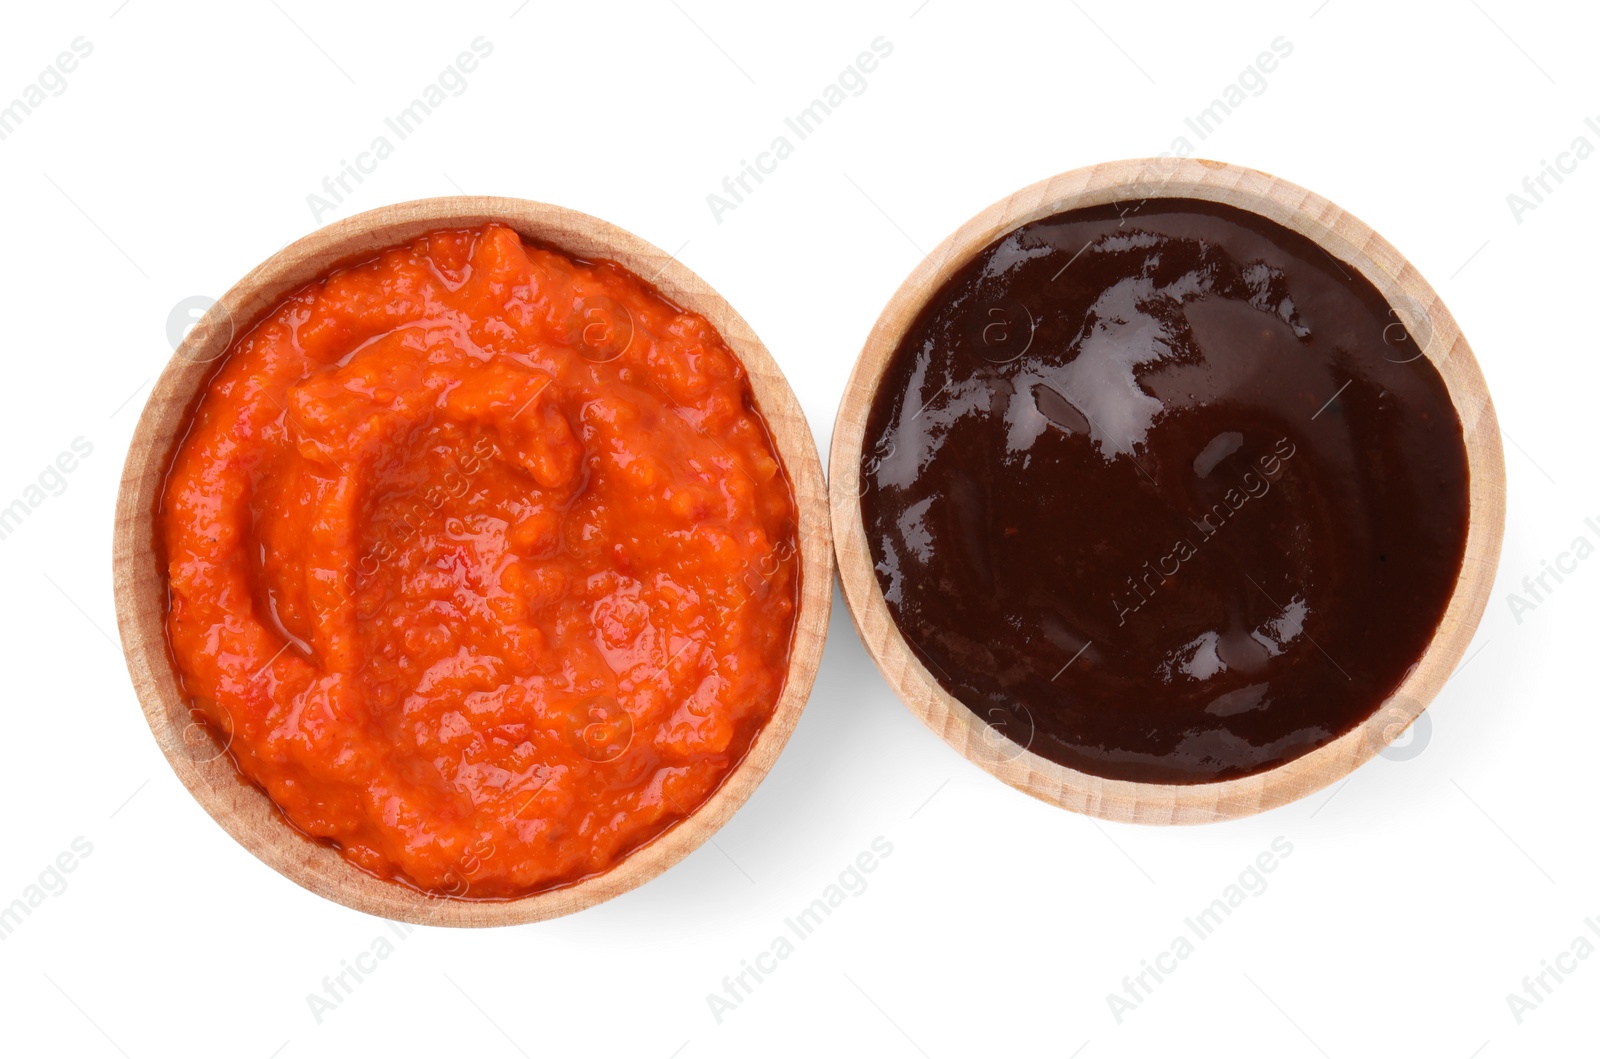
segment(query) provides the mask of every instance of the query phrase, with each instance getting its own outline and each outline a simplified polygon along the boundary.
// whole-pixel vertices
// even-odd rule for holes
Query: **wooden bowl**
[[[221,827],[268,865],[311,891],[360,911],[417,924],[488,926],[531,922],[575,912],[638,886],[684,858],[726,822],[767,774],[784,746],[807,700],[822,651],[831,601],[832,563],[824,479],[816,448],[802,409],[773,358],[744,319],[702,279],[666,253],[616,226],[572,210],[514,198],[466,196],[422,200],[383,207],[322,228],[273,255],[230,289],[189,333],[158,380],[144,408],[127,456],[117,504],[113,560],[118,623],[132,680],[147,721],[178,777]],[[800,596],[787,680],[772,717],[744,757],[696,812],[601,874],[552,890],[513,900],[464,900],[433,895],[370,876],[348,863],[332,846],[308,839],[291,827],[263,791],[247,782],[180,691],[165,640],[167,581],[157,544],[155,515],[167,467],[201,392],[237,333],[242,335],[293,291],[333,270],[435,229],[474,226],[490,221],[504,222],[528,239],[588,260],[611,259],[651,282],[671,301],[708,319],[745,366],[754,397],[791,479],[797,510],[800,559]]]
[[[1202,823],[1249,815],[1296,800],[1343,777],[1387,746],[1419,716],[1453,671],[1473,635],[1491,590],[1503,535],[1505,511],[1504,465],[1497,420],[1484,380],[1465,338],[1441,299],[1397,250],[1360,220],[1311,192],[1262,172],[1212,161],[1163,158],[1110,162],[1050,177],[997,202],[958,229],[925,258],[890,299],[865,342],[842,399],[830,455],[831,510],[841,581],[857,629],[884,676],[908,707],[958,752],[1015,788],[1059,806],[1111,820],[1156,824]],[[1338,260],[1354,267],[1381,292],[1442,377],[1463,425],[1470,480],[1469,526],[1463,564],[1442,621],[1422,657],[1400,686],[1365,722],[1335,741],[1264,773],[1226,781],[1185,785],[1107,779],[1057,764],[1005,738],[944,689],[913,654],[890,615],[873,568],[862,520],[860,466],[866,422],[884,370],[902,338],[932,294],[987,245],[1023,224],[1076,208],[1155,198],[1212,200],[1259,214],[1309,238]]]

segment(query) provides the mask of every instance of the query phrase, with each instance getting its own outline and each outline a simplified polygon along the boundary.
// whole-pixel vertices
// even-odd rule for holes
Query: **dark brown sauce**
[[[862,452],[862,516],[876,572],[893,618],[912,649],[946,689],[1015,744],[1070,767],[1108,778],[1167,783],[1207,782],[1266,771],[1334,740],[1366,719],[1398,685],[1429,643],[1453,591],[1467,535],[1468,472],[1461,426],[1440,376],[1373,284],[1302,236],[1251,213],[1211,203],[1170,199],[1073,211],[1020,227],[979,253],[931,298],[890,360],[871,409]]]

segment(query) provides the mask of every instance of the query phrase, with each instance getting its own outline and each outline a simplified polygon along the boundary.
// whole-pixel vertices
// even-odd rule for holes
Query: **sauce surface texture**
[[[967,263],[931,298],[891,357],[870,411],[862,453],[862,516],[887,608],[910,647],[946,690],[1007,738],[998,742],[1101,777],[1159,783],[1202,783],[1266,771],[1334,740],[1368,718],[1422,655],[1450,600],[1465,549],[1469,478],[1461,425],[1438,373],[1377,289],[1307,239],[1255,214],[1199,201],[1158,199],[1063,213],[1013,230]]]
[[[475,897],[518,897],[604,871],[701,805],[744,754],[773,712],[784,684],[800,582],[792,491],[738,361],[706,319],[673,306],[615,263],[588,264],[523,243],[508,227],[433,232],[297,291],[234,345],[204,395],[169,470],[159,521],[170,580],[169,643],[184,686],[246,776],[305,834],[333,843],[362,870],[436,892]]]

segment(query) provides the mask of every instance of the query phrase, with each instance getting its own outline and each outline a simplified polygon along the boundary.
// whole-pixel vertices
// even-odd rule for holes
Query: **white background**
[[[0,102],[12,98],[80,35],[94,51],[0,146],[6,353],[0,507],[81,436],[94,451],[0,548],[5,694],[0,904],[10,903],[80,835],[94,850],[0,947],[0,1052],[94,1056],[421,1054],[682,1056],[865,1054],[1208,1055],[1489,1057],[1595,1055],[1600,954],[1587,960],[1518,1024],[1505,998],[1600,920],[1600,854],[1592,815],[1600,734],[1594,678],[1600,557],[1590,557],[1519,621],[1508,596],[1581,535],[1600,545],[1594,461],[1600,156],[1587,159],[1519,223],[1506,198],[1581,135],[1600,148],[1594,9],[1503,0],[1424,5],[1339,0],[1227,5],[919,1],[774,5],[661,0],[610,11],[544,0],[354,7],[289,0],[187,5],[105,1],[9,7],[0,39]],[[769,780],[711,844],[644,888],[562,921],[480,933],[420,927],[319,1025],[305,999],[389,928],[295,887],[236,846],[179,786],[141,718],[116,641],[108,555],[120,464],[151,379],[169,358],[168,315],[186,297],[217,294],[282,245],[325,222],[389,202],[465,191],[541,199],[600,215],[681,256],[748,317],[792,380],[824,452],[848,369],[877,312],[922,254],[984,205],[1038,178],[1101,160],[1161,153],[1186,134],[1197,153],[1264,169],[1323,193],[1387,235],[1444,295],[1477,352],[1505,430],[1510,509],[1499,581],[1466,665],[1430,708],[1426,744],[1368,764],[1342,786],[1253,819],[1187,830],[1107,825],[1030,800],[968,764],[899,706],[866,656],[839,602],[810,708]],[[893,55],[737,209],[715,220],[705,199],[880,35]],[[315,220],[307,199],[479,35],[493,55],[338,208]],[[853,896],[719,1024],[706,1001],[879,835],[894,849]],[[1120,1025],[1107,1001],[1280,835],[1294,853]],[[1294,52],[1203,142],[1185,125],[1281,35]]]

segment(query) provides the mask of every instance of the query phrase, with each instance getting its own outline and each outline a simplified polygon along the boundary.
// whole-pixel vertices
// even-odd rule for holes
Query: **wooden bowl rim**
[[[1195,824],[1237,818],[1286,804],[1339,780],[1382,750],[1414,722],[1449,678],[1475,632],[1491,591],[1506,520],[1504,462],[1493,404],[1473,352],[1441,298],[1399,251],[1363,222],[1321,196],[1264,172],[1218,161],[1164,157],[1111,161],[1055,175],[1009,195],[971,218],[929,253],[892,296],[868,335],[842,397],[830,447],[830,502],[839,575],[852,620],[877,665],[898,696],[927,726],[968,759],[1008,784],[1051,804],[1108,820],[1153,824]],[[1393,694],[1350,733],[1276,768],[1244,778],[1188,785],[1115,780],[1068,768],[994,734],[994,729],[943,688],[911,651],[889,613],[875,575],[861,516],[859,467],[867,416],[889,357],[929,297],[977,252],[1023,224],[1076,208],[1123,202],[1132,207],[1152,198],[1193,198],[1228,204],[1262,215],[1308,237],[1377,286],[1412,336],[1425,336],[1424,354],[1438,369],[1461,419],[1469,469],[1469,527],[1462,567],[1444,617],[1421,657]]]
[[[441,926],[496,926],[532,922],[576,912],[638,886],[669,868],[713,835],[748,798],[779,757],[806,703],[820,662],[832,598],[832,554],[823,469],[804,412],[774,359],[746,321],[712,287],[674,257],[618,226],[571,209],[512,197],[450,196],[387,205],[322,227],[268,257],[216,301],[179,346],[151,391],[131,441],[117,500],[113,548],[113,576],[118,624],[132,683],[152,732],[181,782],[218,824],[256,857],[304,888],[353,909],[393,920]],[[744,365],[755,401],[792,483],[801,561],[799,599],[786,682],[772,716],[741,761],[691,815],[636,849],[607,871],[552,890],[510,900],[468,900],[430,894],[365,874],[328,845],[308,839],[290,825],[263,791],[244,780],[208,728],[196,723],[176,681],[165,638],[166,578],[157,561],[154,515],[167,467],[200,394],[234,335],[252,327],[293,291],[341,266],[364,260],[431,230],[471,227],[493,221],[504,223],[532,241],[585,260],[614,260],[654,285],[670,301],[709,320]]]

